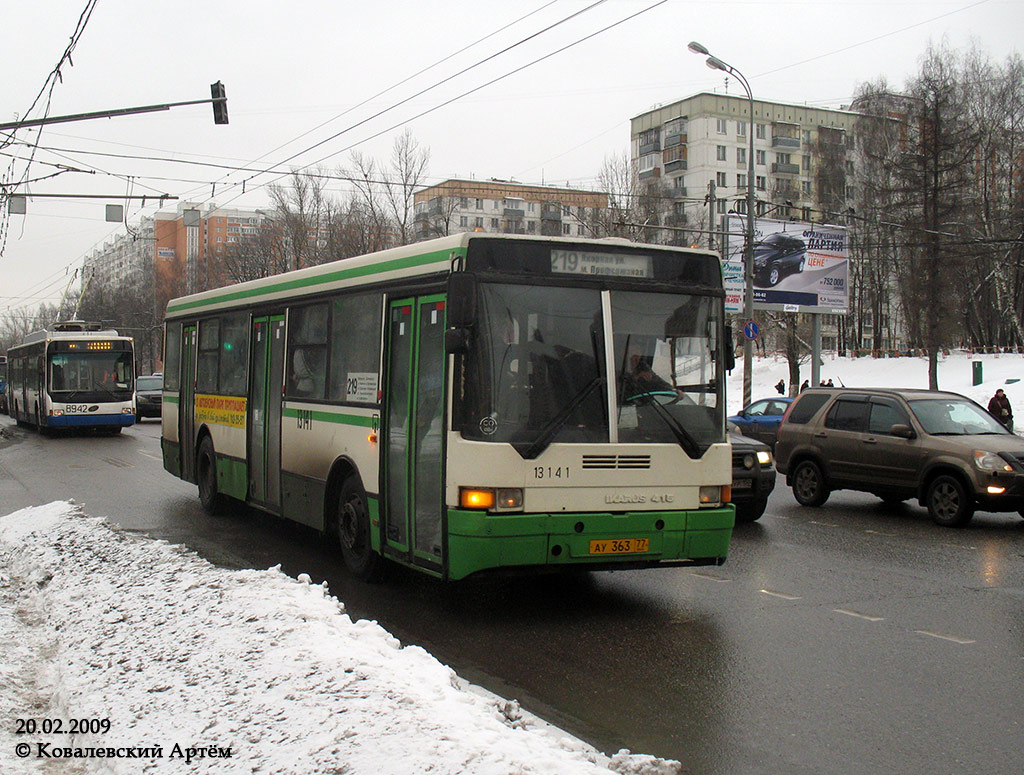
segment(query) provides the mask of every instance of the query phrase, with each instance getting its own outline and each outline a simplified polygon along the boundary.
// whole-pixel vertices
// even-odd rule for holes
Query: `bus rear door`
[[[252,341],[249,396],[249,428],[248,445],[249,499],[275,513],[281,512],[281,497],[280,480],[282,393],[284,381],[285,321],[283,314],[252,318],[251,342]]]
[[[178,431],[180,463],[180,477],[187,481],[196,481],[195,460],[195,443],[194,400],[195,396],[197,331],[196,325],[183,325],[180,364],[180,387],[178,417],[179,426]]]

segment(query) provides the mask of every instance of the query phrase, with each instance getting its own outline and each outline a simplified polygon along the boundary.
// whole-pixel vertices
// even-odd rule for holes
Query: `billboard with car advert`
[[[803,222],[755,219],[753,308],[798,312],[815,312],[825,314],[846,314],[848,307],[848,233],[844,227]],[[728,220],[728,235],[727,248],[723,261],[727,312],[742,312],[745,286],[744,269],[744,236],[747,224],[744,216],[731,216]]]

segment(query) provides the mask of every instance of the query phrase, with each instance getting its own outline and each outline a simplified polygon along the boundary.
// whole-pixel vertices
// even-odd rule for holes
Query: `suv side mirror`
[[[901,438],[910,439],[916,438],[916,434],[910,426],[905,424],[896,424],[891,427],[890,434]]]

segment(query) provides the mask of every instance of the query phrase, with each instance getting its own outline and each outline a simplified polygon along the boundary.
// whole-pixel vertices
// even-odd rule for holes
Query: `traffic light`
[[[214,123],[218,125],[229,123],[225,88],[219,80],[211,86],[211,93],[214,119]]]

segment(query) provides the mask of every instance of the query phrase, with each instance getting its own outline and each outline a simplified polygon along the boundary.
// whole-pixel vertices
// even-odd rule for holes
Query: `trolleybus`
[[[114,434],[135,423],[135,370],[133,340],[97,323],[78,321],[65,321],[28,335],[23,343],[8,350],[8,393],[9,413],[22,425],[34,425],[41,431],[63,428],[93,428]]]
[[[724,322],[724,293],[719,259],[705,251],[611,241],[466,233],[176,298],[166,308],[162,448],[165,469],[197,485],[203,507],[215,513],[229,497],[323,531],[337,543],[346,566],[355,576],[373,577],[388,559],[450,581],[497,569],[630,568],[679,564],[721,564],[726,558],[735,517],[730,501],[731,457],[725,429],[724,371],[732,365],[732,341]]]
[[[0,354],[0,413],[8,414],[7,397],[7,359],[6,355]]]

